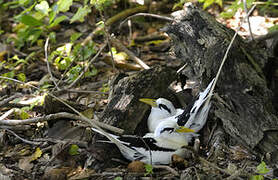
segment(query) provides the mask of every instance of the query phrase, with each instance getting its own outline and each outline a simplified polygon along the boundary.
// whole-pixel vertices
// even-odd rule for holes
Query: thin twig
[[[143,142],[147,148],[149,152],[150,158],[150,164],[153,165],[152,162],[152,152],[149,146],[144,140],[142,137],[138,137],[142,140],[140,141],[144,141]]]
[[[268,34],[260,36],[254,39],[254,41],[258,42],[267,40],[268,39],[275,38],[273,37],[278,36],[278,29],[277,31],[269,32]],[[251,43],[253,42],[252,40]]]
[[[72,88],[81,78],[85,73],[86,72],[87,72],[90,66],[97,58],[106,46],[107,44],[107,42],[105,42],[101,47],[95,56],[90,60],[85,68],[80,74],[74,81],[75,82],[73,82],[66,88],[68,89]]]
[[[30,141],[23,138],[22,138],[16,134],[16,133],[11,130],[7,129],[4,129],[9,132],[17,138],[24,142],[25,143],[35,145],[40,145],[43,143],[40,142]]]
[[[244,10],[246,14],[246,21],[247,19],[249,33],[251,37],[251,40],[255,40],[254,39],[252,32],[252,31],[250,23],[248,11],[247,4],[246,0],[243,0]]]
[[[241,24],[236,30],[236,31],[226,51],[219,68],[215,78],[214,83],[213,83],[210,91],[208,97],[208,101],[207,99],[205,107],[206,105],[207,107],[207,105],[210,101],[211,97],[212,97],[213,93],[214,90],[220,74],[224,64],[228,56],[228,54],[236,37],[238,34],[239,30],[241,26]],[[243,22],[244,21],[246,17],[250,15],[254,9],[255,9],[256,5],[253,5],[252,7],[245,18],[244,18]]]
[[[237,178],[242,179],[238,176],[242,175],[242,172],[246,169],[247,165],[247,161],[246,160],[242,168],[238,170],[236,170],[233,174],[223,180],[232,180]]]
[[[0,121],[4,120],[6,118],[11,114],[14,113],[15,109],[13,108],[11,109],[3,114],[4,115],[0,116]]]
[[[121,28],[124,23],[128,20],[135,17],[140,16],[146,16],[155,18],[164,20],[174,22],[172,21],[176,21],[174,19],[166,16],[163,16],[155,14],[147,13],[138,13],[136,14],[128,17],[123,21],[121,22],[119,27]]]
[[[0,102],[0,107],[1,107],[13,100],[19,97],[24,96],[20,93],[17,93],[13,95],[12,96],[7,98]]]
[[[99,122],[92,119],[90,119],[86,117],[79,112],[71,106],[61,99],[50,93],[47,94],[54,98],[65,105],[81,117],[76,116],[79,118],[79,119],[87,123],[91,126],[96,128],[101,131],[107,134],[107,133],[102,130],[99,126],[101,125],[104,128],[116,133],[122,134],[123,132],[124,131],[120,129],[106,124],[104,123]],[[21,81],[11,78],[0,76],[1,79],[4,79],[11,80],[18,83],[27,85],[36,89],[40,91],[40,89],[33,85],[25,83]],[[73,115],[72,117],[74,117]]]
[[[102,128],[107,129],[116,133],[120,133],[119,134],[123,133],[123,130],[119,128],[108,125],[92,119],[91,120],[87,118],[81,117],[77,115],[65,112],[59,112],[59,113],[47,115],[42,117],[28,118],[30,119],[20,120],[4,120],[0,121],[0,125],[6,125],[10,126],[15,125],[19,125],[35,123],[47,121],[63,118],[78,120],[89,121],[91,121],[98,126],[99,126]]]
[[[0,125],[0,129],[8,129],[18,131],[26,131],[32,128],[31,127],[30,125],[14,125],[12,126]]]
[[[208,167],[211,167],[227,175],[231,175],[231,173],[226,170],[219,167],[215,164],[210,162],[205,159],[201,157],[198,157],[198,158],[200,161],[201,162],[206,164],[210,166]]]
[[[106,92],[96,91],[80,90],[68,89],[66,89],[63,91],[74,93],[83,93],[94,94],[98,94],[107,95],[110,93]]]
[[[123,44],[116,39],[114,38],[112,38],[112,42],[114,46],[115,46],[119,49],[124,52],[133,60],[143,68],[145,69],[149,69],[151,68],[147,65],[139,58],[132,52],[126,48]]]
[[[47,65],[48,72],[50,76],[51,81],[52,81],[57,89],[60,90],[60,89],[57,84],[55,80],[51,71],[50,66],[48,59],[48,51],[49,37],[47,37],[44,49],[45,51],[45,57]]]
[[[80,147],[88,148],[86,147],[88,147],[88,143],[84,141],[77,140],[67,139],[59,140],[61,139],[47,138],[35,138],[37,139],[33,139],[33,141],[40,142],[46,142],[57,143],[61,143],[65,144],[67,143],[71,144],[75,144],[79,146]]]
[[[100,13],[102,20],[104,23],[104,29],[103,29],[106,36],[106,39],[109,50],[111,56],[112,64],[112,68],[115,69],[115,62],[111,46],[111,37],[109,33],[108,32],[107,27],[108,27],[106,23],[104,15],[103,16],[102,11],[100,11]]]
[[[170,172],[175,176],[179,176],[179,173],[174,169],[169,166],[163,165],[153,165],[153,168],[158,169],[164,169]]]

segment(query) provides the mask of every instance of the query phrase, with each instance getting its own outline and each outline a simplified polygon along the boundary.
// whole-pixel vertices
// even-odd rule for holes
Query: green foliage
[[[79,151],[78,153],[79,148],[76,144],[72,144],[69,149],[69,154],[72,156],[80,154]]]
[[[257,173],[264,174],[268,173],[269,171],[269,169],[267,167],[265,162],[263,160],[257,167]]]
[[[119,177],[115,177],[114,180],[123,180],[123,178],[118,176]]]
[[[198,2],[203,3],[203,9],[205,9],[210,6],[214,3],[218,4],[221,8],[223,4],[222,0],[198,0]]]
[[[256,173],[258,173],[261,175],[257,175],[251,176],[250,180],[263,180],[264,178],[264,176],[263,175],[269,172],[269,169],[267,167],[265,162],[263,161],[257,166],[256,171]]]
[[[39,1],[23,0],[19,0],[10,2],[3,4],[7,8],[15,8],[23,6],[27,8],[14,17],[14,18],[18,23],[14,29],[17,34],[17,37],[8,39],[8,43],[9,42],[13,41],[17,48],[21,48],[25,46],[26,43],[31,45],[35,42],[42,36],[46,36],[52,34],[52,43],[54,39],[53,33],[50,29],[58,25],[63,21],[69,19],[67,16],[58,14],[61,12],[68,12],[73,3],[73,0],[59,0],[50,5],[46,0]],[[74,22],[79,21],[83,22],[85,17],[89,13],[91,12],[91,6],[86,0],[83,6],[79,7],[78,10],[70,20],[70,24]]]
[[[16,71],[17,67],[21,65],[22,64],[28,64],[27,59],[28,61],[28,57],[24,59],[20,58],[16,55],[6,60],[2,60],[1,64],[0,65],[1,66],[3,70],[7,70],[8,72],[0,74],[1,76],[11,78],[15,78],[21,81],[25,82],[26,80],[26,75],[24,73],[18,72]],[[1,80],[2,84],[1,85],[2,87],[6,87],[7,86],[6,82],[10,82],[10,80]]]
[[[273,26],[268,29],[270,33],[271,32],[278,31],[278,25],[275,25]]]
[[[90,0],[90,3],[95,6],[96,9],[100,11],[102,11],[109,6],[111,6],[114,0]]]
[[[79,7],[77,12],[76,13],[72,18],[70,21],[70,23],[72,23],[79,20],[81,22],[85,21],[84,20],[84,17],[91,12],[91,7],[86,5],[83,7]]]
[[[145,167],[146,173],[144,174],[145,176],[153,174],[153,166],[150,164],[146,164]]]
[[[184,4],[187,0],[179,0],[179,2],[174,4],[173,8],[171,9],[174,10],[178,8],[182,8]]]
[[[74,81],[80,74],[84,68],[83,67],[91,56],[92,56],[96,53],[95,49],[95,45],[92,41],[90,42],[85,46],[83,46],[79,43],[74,44],[74,41],[80,37],[81,35],[80,33],[76,33],[71,36],[71,43],[67,43],[64,45],[59,47],[51,53],[48,60],[54,64],[57,68],[57,69],[62,71],[67,70],[66,77],[67,75],[67,79],[66,81],[70,83]],[[97,69],[93,66],[90,67],[89,71],[85,72],[85,77],[89,77],[97,75],[98,72]]]
[[[220,14],[222,16],[220,17],[227,18],[231,18],[233,15],[234,17],[234,15],[239,8],[245,9],[244,8],[243,1],[239,0],[236,0],[236,1],[232,3],[233,4],[229,6],[225,11]],[[255,1],[256,0],[246,0],[247,6],[247,8],[250,8]]]
[[[100,89],[101,92],[105,92],[103,93],[109,92],[110,89],[108,84],[103,84],[103,85]]]
[[[53,1],[41,0],[37,1],[29,0],[16,0],[7,2],[0,0],[1,8],[5,10],[16,9],[14,12],[18,12],[13,18],[15,25],[12,30],[17,36],[8,36],[7,43],[14,44],[17,49],[27,48],[35,44],[40,47],[44,47],[44,42],[47,37],[49,38],[49,47],[54,48],[51,45],[56,43],[56,33],[52,30],[56,30],[63,21],[67,20],[71,23],[78,22],[76,21],[83,22],[86,16],[91,12],[92,6],[95,6],[97,10],[102,11],[113,3],[114,3],[114,0],[86,0],[77,2],[78,4],[82,3],[70,19],[65,13],[66,12],[70,11],[73,4],[73,0],[61,0]],[[70,38],[70,42],[55,48],[48,56],[48,61],[53,64],[59,71],[63,71],[67,82],[73,82],[78,77],[88,63],[89,58],[96,53],[95,49],[95,45],[92,41],[85,46],[75,42],[81,37],[82,33],[73,33]],[[29,59],[38,52],[34,52],[24,59],[19,58],[15,56],[7,60],[3,60],[0,65],[6,72],[0,75],[11,78],[16,78],[21,81],[26,81],[27,79],[25,74],[14,69],[19,65],[27,65]],[[85,72],[85,77],[95,76],[98,72],[96,68],[91,65],[88,71]],[[48,84],[43,84],[43,89],[51,86]],[[3,80],[1,85],[8,82],[8,80]],[[104,27],[104,22],[99,25]],[[0,29],[0,33],[5,33],[5,32]]]

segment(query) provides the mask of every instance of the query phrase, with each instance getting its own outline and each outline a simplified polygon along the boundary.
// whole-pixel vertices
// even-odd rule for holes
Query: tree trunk
[[[164,67],[159,66],[146,70],[142,71],[130,76],[122,78],[123,79],[116,78],[112,86],[112,91],[110,91],[109,102],[100,119],[101,121],[114,126],[119,127],[125,130],[125,134],[134,134],[135,129],[143,119],[148,109],[150,109],[149,105],[147,105],[139,101],[139,98],[157,98],[165,95],[167,91],[168,85],[176,79],[176,73],[174,69],[170,67]],[[136,134],[142,134],[147,133],[142,130]]]
[[[274,95],[277,100],[277,92],[271,90],[269,86],[270,82],[268,78],[269,69],[273,68],[269,59],[269,55],[265,49],[254,46],[245,42],[241,37],[237,36],[229,53],[219,78],[215,91],[220,97],[214,100],[213,113],[216,118],[222,121],[225,132],[238,142],[246,147],[259,150],[262,154],[278,152],[278,127],[277,108],[274,104]],[[235,32],[219,23],[212,17],[206,13],[188,4],[180,13],[176,18],[175,22],[167,26],[165,30],[171,37],[174,45],[173,49],[176,56],[187,64],[186,68],[182,72],[187,78],[201,81],[203,87],[207,86],[209,82],[215,77],[226,50]],[[278,156],[274,156],[271,159],[277,162]],[[275,82],[274,87],[277,87],[277,78]]]

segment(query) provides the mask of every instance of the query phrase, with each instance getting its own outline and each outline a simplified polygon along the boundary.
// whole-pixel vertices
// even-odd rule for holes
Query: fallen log
[[[258,46],[249,44],[245,41],[241,37],[237,36],[228,55],[215,90],[219,97],[214,103],[213,108],[214,110],[212,115],[221,121],[224,127],[225,133],[229,135],[232,142],[239,143],[249,149],[260,153],[264,155],[269,153],[273,155],[269,160],[278,161],[278,130],[277,105],[274,101],[277,97],[277,92],[269,86],[271,80],[268,72],[275,72],[272,66],[273,63],[267,50]],[[164,29],[172,39],[173,45],[173,50],[176,56],[187,64],[186,68],[181,72],[189,79],[199,81],[202,87],[206,87],[209,81],[215,76],[217,72],[226,50],[235,32],[219,23],[212,17],[205,12],[196,8],[191,5],[187,5],[175,18],[176,21],[169,25]],[[277,78],[275,82],[277,88]]]

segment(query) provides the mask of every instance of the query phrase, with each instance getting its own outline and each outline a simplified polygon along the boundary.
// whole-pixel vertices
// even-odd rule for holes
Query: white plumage
[[[149,133],[142,137],[135,136],[129,135],[117,136],[103,131],[98,129],[92,128],[92,130],[105,136],[118,147],[123,156],[130,161],[139,160],[146,163],[161,164],[168,164],[171,162],[171,158],[174,153],[182,157],[184,156],[184,151],[181,147],[188,145],[188,140],[185,138],[184,133],[180,133],[176,132],[177,127],[177,122],[172,120],[168,120],[166,121],[162,121],[156,129],[154,133]],[[190,138],[194,135],[191,130],[188,130],[188,136]]]
[[[192,103],[184,110],[176,109],[171,102],[163,98],[160,98],[156,100],[150,99],[141,99],[139,100],[151,105],[152,107],[148,122],[149,129],[151,133],[147,133],[144,137],[133,136],[129,135],[117,136],[106,132],[99,128],[92,128],[92,130],[105,136],[118,147],[123,156],[130,161],[139,160],[146,163],[159,164],[170,164],[172,155],[176,154],[183,157],[186,151],[181,147],[189,145],[188,144],[194,136],[198,136],[197,132],[203,127],[206,122],[208,114],[211,104],[209,95],[214,79],[213,79],[204,92],[200,92],[197,100]]]
[[[167,118],[169,117],[176,116],[180,115],[185,110],[177,108],[175,108],[171,101],[168,100],[164,98],[153,99],[143,98],[138,100],[145,103],[151,105],[151,111],[147,121],[148,128],[150,133],[153,133],[160,122],[161,122]]]
[[[209,110],[210,110],[211,104],[209,93],[211,90],[212,85],[215,79],[213,79],[204,91],[199,93],[197,100],[192,103],[186,108],[182,114],[177,117],[177,122],[179,126],[183,126],[187,128],[193,129],[195,132],[199,132],[202,129],[206,122]]]

